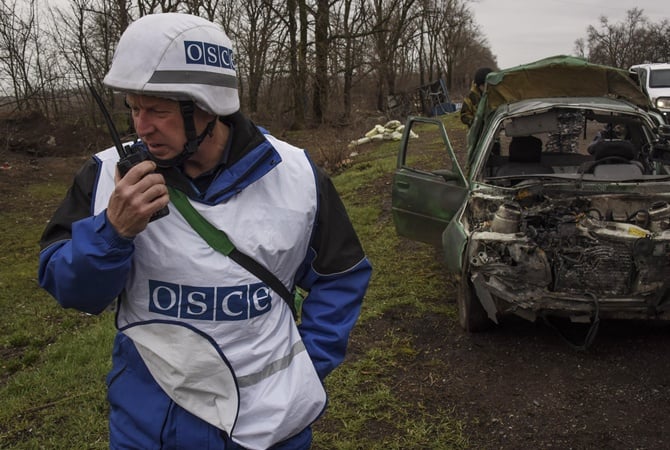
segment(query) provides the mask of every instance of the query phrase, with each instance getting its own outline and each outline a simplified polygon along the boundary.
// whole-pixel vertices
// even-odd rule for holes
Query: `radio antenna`
[[[90,91],[99,107],[102,113],[110,133],[111,137],[119,155],[122,158],[126,157],[128,153],[126,149],[122,144],[121,140],[110,115],[101,98],[91,83],[86,82]]]

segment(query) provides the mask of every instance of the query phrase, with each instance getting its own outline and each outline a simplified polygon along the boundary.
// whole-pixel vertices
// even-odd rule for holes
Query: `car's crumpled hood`
[[[531,63],[489,73],[486,79],[486,87],[476,113],[474,123],[468,133],[468,149],[470,154],[487,127],[487,122],[492,118],[492,113],[502,106],[533,99],[540,99],[544,102],[551,103],[551,99],[558,99],[558,103],[562,103],[565,98],[580,98],[581,103],[588,99],[617,100],[649,111],[653,108],[651,102],[628,71],[591,63],[581,58],[566,56],[555,56]]]
[[[489,112],[504,104],[526,99],[554,97],[611,97],[624,99],[643,108],[651,107],[649,100],[640,89],[627,71],[590,63],[580,58],[564,56],[556,56],[525,65],[518,66],[498,72],[493,72],[487,77],[486,108]]]

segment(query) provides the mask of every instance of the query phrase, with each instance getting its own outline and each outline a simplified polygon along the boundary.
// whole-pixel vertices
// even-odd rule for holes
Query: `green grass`
[[[0,441],[4,448],[30,449],[39,448],[107,448],[107,409],[104,377],[108,370],[114,329],[110,316],[104,316],[99,319],[95,319],[86,327],[74,332],[64,332],[56,342],[44,348],[36,364],[15,374],[0,390],[0,396],[3,400],[3,407],[0,411]]]
[[[105,377],[109,369],[114,328],[112,315],[91,316],[62,308],[37,284],[38,241],[47,218],[66,190],[65,184],[47,183],[34,185],[20,192],[29,208],[4,212],[0,217],[0,317],[0,405],[0,449],[86,449],[107,448],[107,411]],[[462,424],[452,411],[440,406],[418,404],[398,391],[396,375],[416,356],[417,350],[411,336],[390,328],[375,336],[358,336],[374,342],[344,364],[326,380],[330,398],[328,412],[315,426],[315,449],[369,450],[384,449],[458,449],[468,447]],[[413,245],[410,251],[399,251],[402,242],[395,233],[388,210],[383,207],[390,194],[390,176],[396,164],[397,142],[384,142],[360,153],[350,168],[333,178],[374,268],[374,272],[358,326],[376,323],[387,311],[401,309],[409,319],[431,314],[442,318],[446,324],[455,322],[455,308],[440,301],[426,301],[426,292],[439,299],[448,282],[432,248],[421,245]]]
[[[402,361],[413,356],[415,352],[411,341],[394,336],[392,329],[379,339],[379,344],[367,351],[365,355],[343,365],[326,380],[331,403],[325,420],[330,423],[323,429],[317,423],[315,435],[315,449],[455,449],[468,447],[462,424],[449,410],[417,410],[417,405],[404,401],[390,386],[396,383],[391,379]],[[419,317],[425,314],[437,314],[445,317],[445,321],[456,321],[456,310],[443,302],[423,302],[426,294],[443,292],[447,282],[443,269],[435,259],[435,249],[421,245],[414,246],[411,252],[397,253],[401,242],[396,234],[387,211],[382,211],[383,196],[390,196],[390,185],[385,185],[385,189],[373,195],[362,194],[380,178],[391,174],[396,164],[397,143],[385,143],[363,157],[360,161],[344,173],[335,177],[335,183],[347,205],[347,209],[374,268],[373,275],[358,325],[380,318],[386,311],[399,308],[405,311],[406,317]]]
[[[0,352],[1,356],[0,373],[0,448],[30,449],[43,448],[107,448],[106,403],[104,377],[109,368],[112,339],[114,332],[111,316],[96,317],[61,308],[49,295],[38,286],[37,275],[38,241],[49,214],[68,188],[64,183],[32,184],[18,191],[18,202],[29,207],[8,209],[0,217],[0,232],[3,237],[0,246]]]

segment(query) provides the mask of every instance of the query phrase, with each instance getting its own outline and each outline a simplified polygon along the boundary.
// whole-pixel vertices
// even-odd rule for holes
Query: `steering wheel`
[[[605,163],[620,162],[626,164],[630,163],[632,161],[631,159],[620,156],[608,156],[594,161],[594,167],[601,164]]]
[[[584,174],[587,173],[591,173],[595,167],[601,164],[619,163],[628,164],[632,162],[631,159],[620,156],[609,156],[590,162],[586,163],[579,168],[578,173]]]

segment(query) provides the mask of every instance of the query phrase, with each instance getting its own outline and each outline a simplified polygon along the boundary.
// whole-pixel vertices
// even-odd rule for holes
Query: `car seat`
[[[553,167],[541,163],[542,147],[542,142],[539,138],[532,136],[515,136],[510,143],[509,150],[508,163],[500,167],[496,173],[496,176],[506,176],[532,174],[549,174],[554,172]]]
[[[632,142],[627,140],[613,139],[604,139],[593,144],[593,152],[595,159],[595,166],[593,169],[593,173],[596,178],[617,179],[622,179],[639,176],[644,173],[642,164],[636,160],[637,156],[637,152]]]

